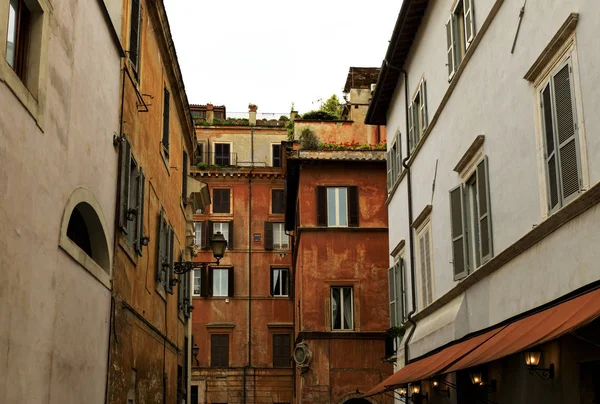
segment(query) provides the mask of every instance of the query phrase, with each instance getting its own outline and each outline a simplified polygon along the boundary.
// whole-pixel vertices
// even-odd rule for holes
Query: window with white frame
[[[395,261],[393,266],[388,269],[389,306],[390,320],[390,326],[392,327],[400,325],[404,323],[406,306],[406,294],[405,289],[404,264],[403,257],[401,256]]]
[[[551,213],[563,206],[579,194],[582,188],[581,150],[580,150],[573,76],[572,60],[570,56],[554,70],[544,82],[538,87],[541,112],[541,123],[543,135],[545,172],[546,176],[546,187],[548,210]]]
[[[420,82],[416,92],[412,99],[408,112],[409,126],[409,150],[413,151],[419,143],[428,125],[427,101],[426,90],[426,82],[424,77]]]
[[[226,240],[230,240],[229,236],[229,232],[230,222],[213,222],[213,235],[215,235],[219,232],[222,234],[225,239]],[[231,248],[231,247],[228,242],[227,248]]]
[[[465,182],[450,191],[451,225],[452,246],[454,275],[454,280],[460,280],[493,257],[492,233],[488,163],[486,156],[476,165],[475,171],[469,176]]]
[[[353,304],[353,287],[349,286],[336,286],[331,288],[331,330],[352,330],[354,327]]]
[[[285,232],[284,223],[273,223],[273,249],[278,250],[284,250],[289,249],[289,236]]]
[[[196,269],[193,271],[192,286],[192,295],[195,296],[201,296],[202,292],[201,287],[201,282],[202,274],[201,276],[202,271],[200,269]]]
[[[402,170],[402,157],[400,137],[400,133],[398,130],[396,133],[395,140],[390,149],[387,153],[386,159],[387,163],[387,183],[388,191],[391,191],[400,175]]]
[[[203,238],[202,231],[203,223],[202,222],[198,222],[194,223],[194,245],[200,248],[202,245],[202,236]]]
[[[464,57],[467,49],[474,39],[475,31],[473,0],[458,0],[446,24],[447,44],[447,63],[449,79],[452,79]]]
[[[285,297],[289,296],[289,268],[271,268],[271,295],[274,296]]]
[[[360,214],[358,188],[357,186],[333,187],[321,186],[317,186],[317,225],[327,227],[358,227]]]
[[[346,187],[327,187],[327,215],[328,221],[327,223],[329,227],[344,227],[348,226],[348,212],[347,189]]]
[[[432,243],[431,220],[427,219],[425,223],[417,230],[417,242],[416,242],[418,262],[418,276],[419,292],[421,308],[424,308],[433,302],[434,287],[433,280]]]
[[[227,297],[229,292],[229,268],[212,268],[212,296],[221,297]]]

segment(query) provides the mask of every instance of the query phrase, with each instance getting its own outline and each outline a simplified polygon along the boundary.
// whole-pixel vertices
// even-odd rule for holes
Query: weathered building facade
[[[291,249],[289,237],[283,229],[284,215],[283,195],[284,183],[281,154],[281,142],[287,138],[286,128],[265,126],[255,120],[255,112],[250,112],[247,125],[213,125],[206,123],[196,126],[198,149],[196,167],[192,169],[192,176],[209,185],[212,203],[210,208],[194,215],[195,226],[196,262],[213,262],[210,240],[219,231],[229,242],[221,265],[195,270],[192,282],[193,306],[193,341],[197,354],[192,362],[191,403],[294,403],[293,393],[294,371],[291,360],[291,350],[293,342],[293,281],[291,275]]]
[[[0,221],[4,230],[0,236],[0,264],[4,281],[0,291],[0,402],[71,403],[75,402],[104,403],[107,368],[113,247],[118,153],[113,144],[113,134],[119,132],[119,61],[123,54],[104,1],[64,2],[49,0],[13,0],[0,3]]]
[[[444,1],[408,0],[403,2],[365,122],[386,125],[391,138],[388,142],[388,208],[390,218],[390,301],[392,325],[406,331],[397,348],[397,373],[370,391],[378,397],[386,390],[432,403],[510,402],[523,403],[592,403],[600,400],[600,356],[598,330],[598,236],[600,201],[600,118],[593,112],[598,106],[599,57],[597,48],[599,4],[587,1],[537,1],[495,0]]]
[[[191,116],[165,10],[162,1],[129,0],[122,3],[122,41],[128,51],[122,62],[121,127],[116,141],[119,145],[119,175],[111,322],[108,391],[108,403],[186,403],[188,392],[190,342],[189,328],[190,304],[189,274],[175,275],[176,261],[190,261],[190,249],[186,247],[186,227],[196,206],[188,193],[199,190],[188,177],[190,162],[194,160],[195,141]]]

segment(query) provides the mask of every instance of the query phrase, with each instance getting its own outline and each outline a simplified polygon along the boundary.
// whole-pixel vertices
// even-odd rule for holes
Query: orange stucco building
[[[194,234],[197,254],[194,260],[201,262],[214,261],[210,247],[210,238],[220,231],[229,242],[221,265],[193,271],[192,302],[194,307],[192,324],[193,340],[197,353],[192,359],[191,403],[293,403],[294,367],[290,357],[293,344],[293,312],[290,240],[283,230],[284,214],[283,196],[284,174],[281,165],[281,142],[287,138],[287,131],[282,127],[261,126],[261,121],[252,120],[252,125],[224,125],[205,123],[195,126],[199,149],[196,165],[190,174],[209,186],[212,203],[206,210],[196,213]]]

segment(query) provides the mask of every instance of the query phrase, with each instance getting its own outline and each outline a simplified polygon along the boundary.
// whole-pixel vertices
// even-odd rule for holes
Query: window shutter
[[[348,218],[349,216],[348,225],[350,227],[359,227],[359,209],[358,190],[358,186],[350,186],[346,189],[348,189]]]
[[[208,271],[207,293],[207,296],[213,296],[213,268],[209,268]]]
[[[234,236],[233,238],[234,233],[234,229],[233,220],[231,220],[228,222],[229,232],[228,237],[228,241],[227,248],[229,249],[233,249],[234,247]]]
[[[129,207],[130,176],[131,158],[131,147],[129,142],[126,137],[123,137],[120,150],[120,198],[119,221],[119,226],[124,233],[127,234],[127,226],[128,222],[127,218],[127,214]]]
[[[480,262],[484,263],[493,257],[493,244],[490,201],[489,180],[488,164],[487,155],[478,165],[476,170],[478,203],[478,216],[479,228],[480,250]]]
[[[166,268],[163,267],[166,249],[165,236],[166,229],[164,217],[164,211],[161,209],[159,217],[158,231],[157,240],[157,269],[156,278],[158,282],[162,284],[165,279],[164,273]]]
[[[559,204],[558,192],[558,186],[559,182],[556,147],[555,143],[551,95],[550,83],[541,91],[542,124],[544,132],[544,138],[546,173],[548,196],[548,207],[551,212]]]
[[[188,168],[188,156],[186,152],[184,150],[183,154],[183,158],[182,163],[183,167],[182,172],[182,197],[183,205],[186,206],[187,204],[187,188]]]
[[[422,128],[424,133],[428,125],[427,103],[426,86],[426,81],[423,79],[421,83],[420,89],[421,97],[420,96],[421,103],[420,110],[422,123],[423,127]]]
[[[201,238],[201,243],[199,247],[203,249],[207,248],[208,243],[207,241],[209,232],[208,227],[208,221],[203,221],[205,222],[201,222],[201,233],[202,231]]]
[[[395,276],[394,274],[395,280],[396,314],[396,319],[398,326],[404,322],[404,300],[403,279],[402,275],[403,267],[403,260],[401,257],[394,267]]]
[[[432,287],[432,274],[431,261],[430,240],[431,234],[428,228],[423,235],[422,240],[423,249],[424,255],[423,280],[423,294],[425,306],[429,305],[432,301],[432,297],[433,292]]]
[[[264,225],[264,249],[267,250],[273,250],[273,223],[271,222],[265,222]]]
[[[394,173],[394,177],[393,181],[395,182],[402,170],[402,145],[400,139],[400,133],[399,133],[397,138],[395,156],[392,156],[395,158],[396,172]]]
[[[200,293],[201,297],[205,297],[210,296],[209,291],[209,284],[212,285],[212,279],[209,279],[209,274],[211,271],[210,269],[205,267],[201,271],[201,277],[200,282],[201,286]]]
[[[461,279],[468,275],[467,248],[466,225],[463,195],[463,185],[458,186],[449,192],[450,200],[450,209],[451,229],[453,266],[454,272],[454,280],[456,281]]]
[[[273,291],[274,285],[274,273],[275,269],[271,268],[270,271],[270,295],[273,296],[274,294],[274,289]]]
[[[163,124],[163,133],[162,144],[168,156],[169,145],[170,126],[170,94],[166,87],[164,89]]]
[[[214,233],[214,222],[209,220],[208,222],[207,220],[208,225],[207,226],[206,236],[207,240],[207,246],[210,247],[210,241],[213,237]]]
[[[409,132],[409,144],[408,146],[411,153],[416,145],[414,142],[415,127],[414,123],[413,108],[413,104],[412,102],[409,106],[408,110]]]
[[[185,318],[189,318],[192,312],[188,309],[191,305],[190,290],[190,281],[191,273],[187,273],[182,276],[183,277],[184,289],[183,287],[184,293],[184,301],[187,303],[184,305],[184,309],[183,313]]]
[[[558,159],[559,165],[561,197],[563,205],[575,195],[580,192],[580,170],[578,144],[574,102],[570,62],[567,62],[554,76],[552,80],[555,100],[556,126],[556,136],[558,148]]]
[[[464,0],[463,3],[464,7],[465,29],[466,48],[468,48],[474,37],[475,31],[474,19],[473,4],[473,0]]]
[[[140,167],[138,177],[138,193],[136,223],[136,239],[134,243],[136,251],[141,257],[142,253],[142,242],[141,240],[144,236],[143,232],[144,210],[144,203],[145,199],[144,195],[145,189],[145,176],[143,171]]]
[[[288,283],[289,297],[293,299],[294,297],[294,285],[295,283],[292,270],[291,269],[288,269]]]
[[[455,70],[455,48],[456,50],[455,42],[454,17],[455,16],[451,15],[446,24],[447,42],[447,61],[448,73],[449,81],[454,76]]]
[[[139,0],[132,0],[131,11],[130,31],[129,46],[129,57],[131,61],[137,76],[139,58],[139,42],[140,34],[139,36],[140,24],[140,7]]]
[[[396,306],[396,292],[395,287],[396,283],[395,276],[395,265],[388,269],[388,282],[389,302],[389,306],[390,326],[393,327],[398,324],[396,314],[397,313]]]
[[[323,186],[317,186],[317,226],[327,226],[327,188]]]
[[[179,281],[177,286],[178,292],[178,303],[179,311],[181,312],[185,312],[184,308],[184,304],[185,288],[184,282],[182,281],[186,276],[186,274],[179,275]],[[183,262],[183,252],[180,252],[179,258],[179,262]]]
[[[393,159],[392,150],[391,150],[387,152],[386,153],[387,173],[387,186],[388,192],[392,187],[393,183],[392,176],[392,167]]]
[[[228,271],[228,297],[233,297],[234,295],[234,273],[233,268],[229,268]]]
[[[165,282],[166,287],[166,291],[171,294],[174,294],[173,288],[172,281],[174,277],[174,232],[173,228],[169,225],[168,232],[168,237],[167,239],[168,243],[167,252],[168,271],[167,276]]]

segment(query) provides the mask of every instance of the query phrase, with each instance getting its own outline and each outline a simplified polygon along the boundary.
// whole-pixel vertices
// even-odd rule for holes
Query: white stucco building
[[[110,19],[120,20],[121,1],[104,1],[8,0],[0,3],[0,220],[3,230],[0,236],[0,265],[3,281],[0,291],[0,403],[104,403],[107,375],[115,219],[118,150],[113,144],[113,136],[119,133],[119,113],[121,84],[120,61],[124,54]]]
[[[600,304],[596,288],[600,279],[600,114],[600,49],[596,40],[600,37],[600,3],[581,0],[528,0],[477,0],[404,0],[369,108],[366,124],[386,124],[388,136],[388,202],[392,325],[404,325],[406,331],[396,351],[396,374],[369,393],[378,395],[385,389],[398,395],[419,385],[421,400],[427,392],[429,402],[567,402],[593,403],[600,399],[600,356],[597,320]],[[530,376],[523,351],[541,352],[540,363]]]

